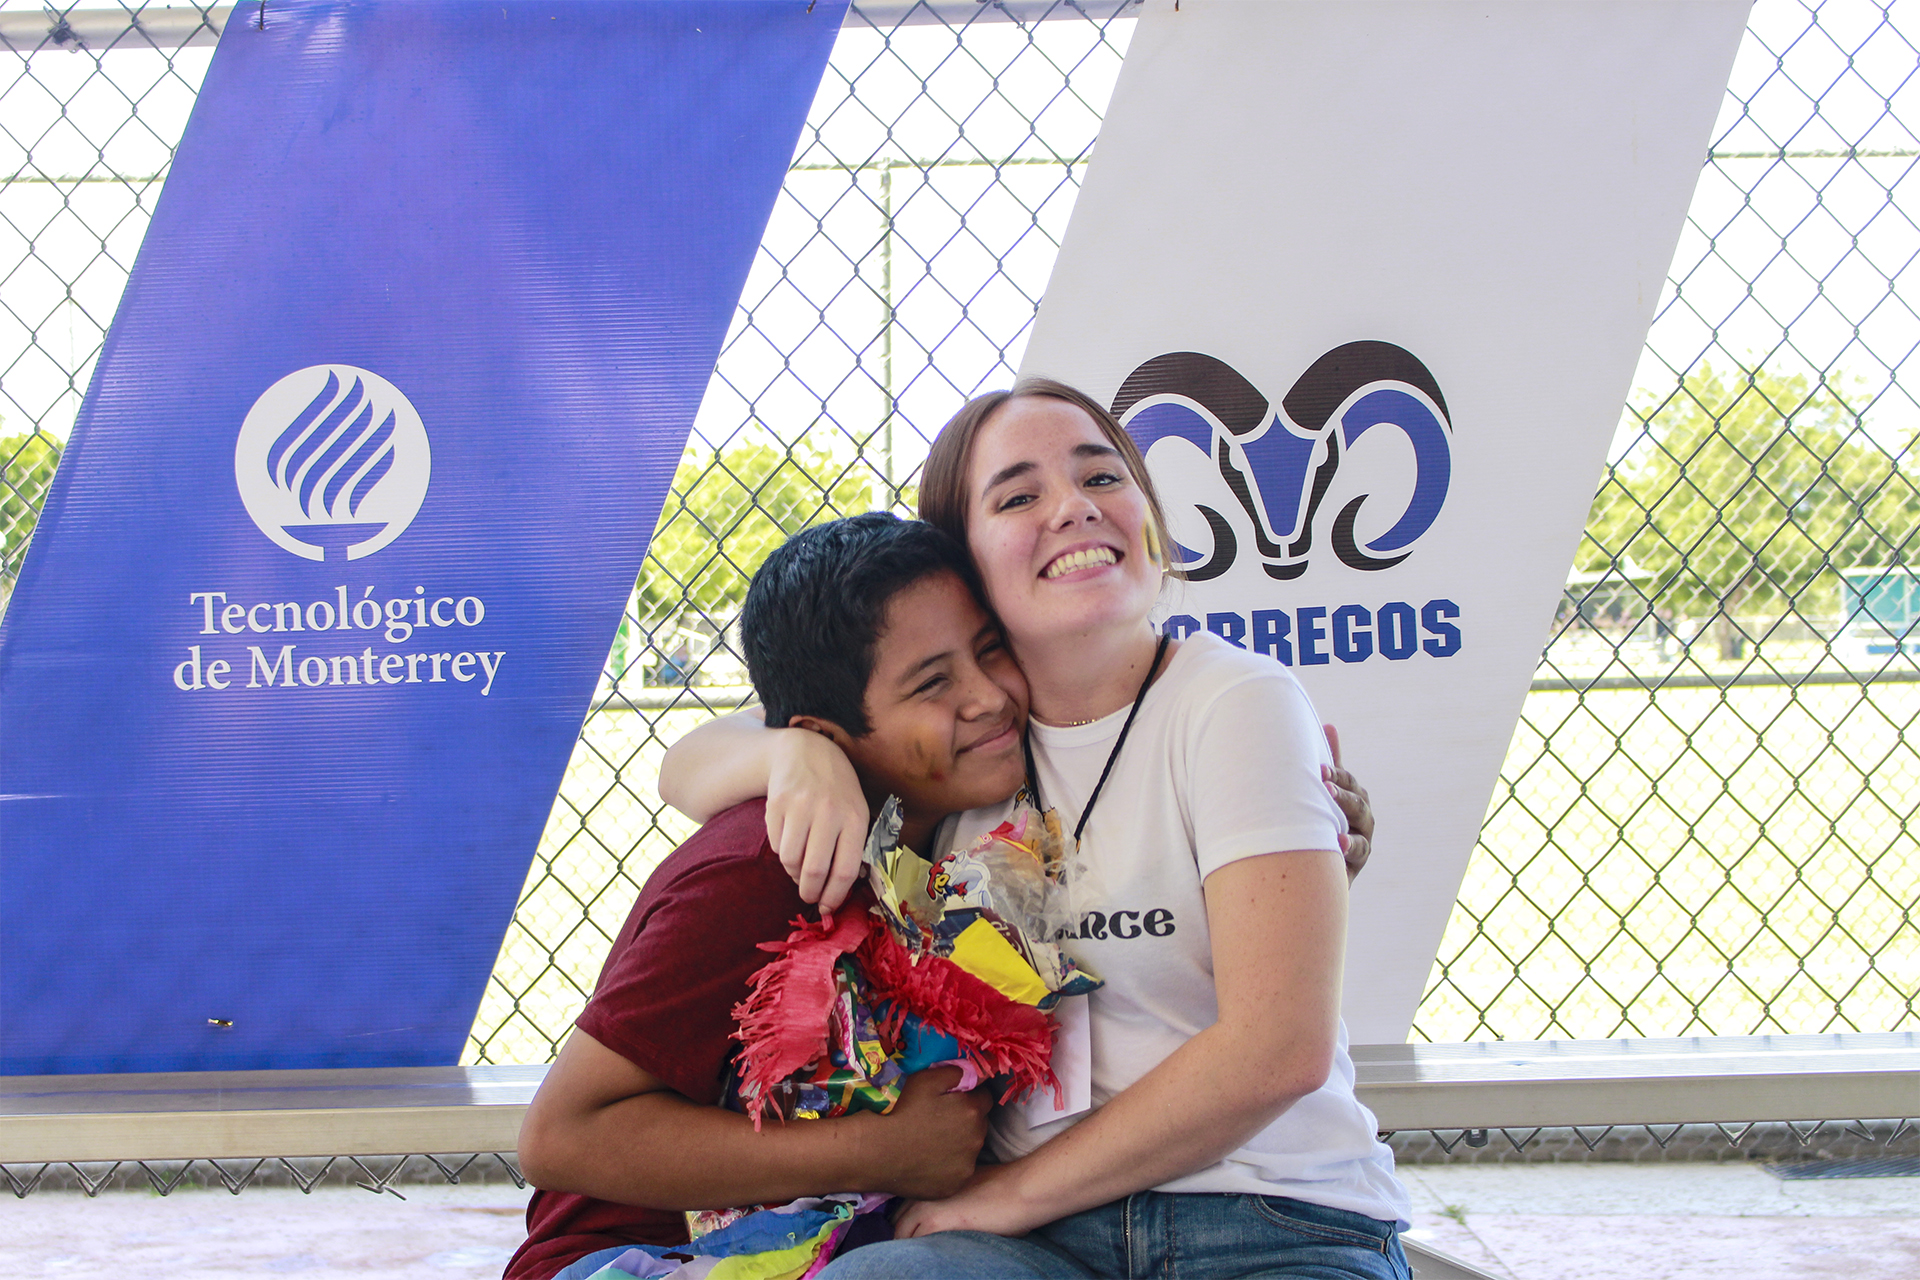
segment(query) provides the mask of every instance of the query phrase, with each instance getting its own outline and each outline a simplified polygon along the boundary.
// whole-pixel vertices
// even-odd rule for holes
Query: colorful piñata
[[[890,797],[872,828],[865,855],[868,891],[849,900],[830,925],[798,919],[786,940],[761,944],[774,958],[753,977],[751,995],[735,1009],[741,1043],[724,1104],[762,1123],[892,1110],[905,1076],[938,1064],[960,1068],[959,1090],[991,1082],[1001,1103],[1043,1088],[1060,1093],[1050,1064],[1055,1024],[1049,1012],[1063,997],[1088,993],[1101,984],[1056,945],[1071,927],[1061,829],[1054,815],[1019,806],[1015,816],[970,847],[930,863],[899,843],[899,803]],[[693,1243],[676,1247],[635,1247],[596,1274],[594,1280],[800,1280],[817,1272],[887,1197],[849,1194],[796,1201],[786,1205],[688,1214]]]

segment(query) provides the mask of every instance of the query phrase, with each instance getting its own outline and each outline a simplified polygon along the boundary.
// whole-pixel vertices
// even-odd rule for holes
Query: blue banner
[[[845,6],[797,0],[279,3],[237,8],[211,64],[0,632],[0,1074],[447,1064],[457,1060]]]

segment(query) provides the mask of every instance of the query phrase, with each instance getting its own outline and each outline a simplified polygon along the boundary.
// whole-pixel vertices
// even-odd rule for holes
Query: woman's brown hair
[[[1164,532],[1167,526],[1161,502],[1137,445],[1109,410],[1081,391],[1050,378],[1024,378],[1011,389],[991,392],[972,398],[946,423],[934,440],[923,469],[918,504],[919,516],[966,547],[969,508],[968,471],[973,444],[980,430],[997,411],[1014,398],[1044,397],[1064,401],[1083,409],[1120,454],[1129,473],[1145,497],[1148,508],[1146,538],[1149,555],[1172,573]]]

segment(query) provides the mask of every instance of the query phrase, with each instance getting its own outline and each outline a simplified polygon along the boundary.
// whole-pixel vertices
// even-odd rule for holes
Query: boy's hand
[[[961,1079],[958,1067],[934,1067],[908,1076],[894,1110],[883,1116],[872,1116],[878,1189],[916,1200],[939,1200],[956,1194],[974,1174],[978,1153],[985,1140],[991,1099],[985,1087],[962,1093],[947,1092]]]

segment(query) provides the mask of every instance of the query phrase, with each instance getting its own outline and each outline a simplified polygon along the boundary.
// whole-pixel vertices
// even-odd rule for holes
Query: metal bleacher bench
[[[1519,1130],[1545,1127],[1913,1118],[1920,1115],[1920,1033],[1904,1033],[1357,1046],[1352,1050],[1360,1097],[1386,1130]],[[547,1069],[540,1066],[463,1067],[0,1077],[0,1164],[19,1164],[514,1151],[524,1110]],[[1416,1276],[1438,1280],[1481,1274],[1409,1241]]]

